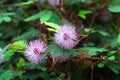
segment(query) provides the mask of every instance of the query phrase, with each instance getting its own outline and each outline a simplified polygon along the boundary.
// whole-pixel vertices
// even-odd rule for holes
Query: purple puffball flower
[[[2,63],[4,56],[4,54],[0,54],[0,65]],[[0,53],[2,51],[1,47],[0,49]]]
[[[43,42],[39,40],[33,40],[35,41],[30,41],[25,51],[25,55],[29,61],[33,62],[37,64],[42,62],[44,57],[44,55],[42,53],[46,51],[47,45]]]
[[[48,0],[48,3],[52,6],[58,6],[60,3],[60,1],[58,0]]]
[[[66,54],[58,56],[59,57],[55,57],[53,53],[50,53],[50,57],[53,58],[54,58],[58,61],[56,62],[65,62],[70,59],[70,56]]]
[[[60,26],[62,27],[58,29],[55,34],[55,43],[62,47],[62,48],[67,49],[72,49],[78,42],[78,35],[74,27],[72,27],[69,25],[62,25],[64,26]]]

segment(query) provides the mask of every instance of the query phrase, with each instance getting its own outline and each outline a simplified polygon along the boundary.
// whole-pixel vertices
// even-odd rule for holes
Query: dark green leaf
[[[18,37],[13,38],[13,41],[22,40],[28,40],[36,37],[41,33],[37,30],[35,29],[31,29],[33,30],[29,30],[28,32],[23,33],[23,34],[18,36]]]
[[[45,80],[50,80],[50,79],[49,75],[45,72],[41,72],[43,73],[40,73],[40,76]]]

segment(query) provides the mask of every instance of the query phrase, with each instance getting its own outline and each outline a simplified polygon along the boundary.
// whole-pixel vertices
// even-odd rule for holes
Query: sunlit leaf
[[[85,10],[81,10],[83,11],[79,11],[78,16],[83,19],[86,19],[86,15],[89,14],[93,13],[91,12],[93,11]]]
[[[11,49],[24,50],[27,46],[27,42],[23,40],[21,40],[13,42],[10,46]]]

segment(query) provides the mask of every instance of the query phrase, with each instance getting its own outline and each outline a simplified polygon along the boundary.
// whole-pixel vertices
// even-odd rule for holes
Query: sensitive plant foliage
[[[42,62],[44,58],[43,51],[44,53],[47,47],[47,45],[43,42],[39,40],[33,40],[35,41],[30,41],[25,51],[25,55],[29,61],[33,62],[37,64]]]
[[[63,48],[66,49],[70,49],[74,47],[75,47],[75,46],[78,42],[78,37],[77,33],[75,29],[76,28],[69,25],[62,25],[64,26],[60,26],[62,27],[58,29],[55,34],[55,40],[56,44],[57,44]]]
[[[28,42],[24,41],[20,40],[22,41],[16,41],[10,45],[10,48],[13,49],[21,50],[25,50],[26,46],[27,48],[27,43]]]
[[[1,9],[0,16],[0,47],[2,48],[0,52],[0,80],[91,80],[120,80],[120,23],[119,25],[120,19],[119,13],[120,11],[120,0],[17,0],[19,1],[13,0],[0,0],[0,6],[1,4],[0,11]],[[108,75],[102,75],[106,73]]]

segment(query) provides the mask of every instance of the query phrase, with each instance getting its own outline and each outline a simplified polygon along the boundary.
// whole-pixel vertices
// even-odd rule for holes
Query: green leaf
[[[84,3],[88,1],[86,0],[65,0],[67,4],[71,4],[69,5],[75,4]]]
[[[52,16],[52,12],[48,10],[44,10],[29,17],[24,20],[25,22],[33,21],[42,17],[42,20],[45,21],[49,20],[50,17]],[[46,13],[48,14],[46,15]],[[48,16],[48,17],[47,17]]]
[[[8,61],[12,55],[15,55],[13,54],[17,51],[15,49],[11,49],[5,52],[5,54],[4,61]]]
[[[110,68],[114,73],[119,74],[120,66],[119,64],[107,63],[106,66]]]
[[[53,13],[51,12],[53,11],[47,11],[47,9],[41,17],[40,16],[40,21],[43,22],[47,22],[51,17]]]
[[[119,13],[120,11],[120,1],[118,0],[112,0],[111,4],[108,6],[108,10],[115,13]]]
[[[103,52],[108,50],[104,48],[92,47],[82,47],[84,48],[79,48],[80,51],[88,51],[88,54],[92,56],[97,55],[99,51],[100,52]]]
[[[115,60],[115,56],[112,56],[107,59],[111,60]]]
[[[63,49],[54,43],[53,43],[49,45],[47,49],[47,52],[53,53],[55,57],[62,55],[63,51]]]
[[[4,54],[10,46],[10,44],[9,44],[3,48],[1,52],[0,50],[0,54]]]
[[[40,75],[44,80],[50,80],[50,79],[49,75],[45,72],[41,72]]]
[[[68,55],[76,55],[77,53],[75,49],[64,49],[57,45],[53,42],[53,43],[48,46],[47,51],[48,52],[53,53],[55,57],[57,57],[61,55],[67,54]]]
[[[110,60],[115,60],[116,59],[114,55],[108,58]],[[110,55],[111,55],[115,53],[117,51],[111,51],[107,54]]]
[[[52,28],[46,28],[51,32],[55,32],[56,30]]]
[[[13,41],[22,40],[28,40],[36,37],[41,33],[37,30],[35,29],[31,29],[27,32],[23,33],[23,34],[18,36],[18,37],[13,38]]]
[[[3,13],[2,16],[10,16],[15,15],[15,12],[6,12],[8,13]]]
[[[22,5],[26,6],[24,5],[29,5],[33,4],[34,1],[30,0],[26,2],[22,2],[20,5],[24,6]]]
[[[57,24],[49,22],[44,22],[44,24],[54,29],[57,29],[61,27]]]
[[[20,69],[25,65],[25,60],[22,58],[20,58],[18,63],[16,63],[17,68]]]
[[[120,46],[120,33],[117,38],[117,42]]]
[[[7,70],[9,71],[4,72],[0,77],[2,80],[10,80],[12,75],[12,71],[11,70]]]
[[[4,22],[3,21],[3,17],[0,17],[0,23]]]
[[[111,35],[107,32],[103,31],[98,30],[100,31],[97,31],[98,33],[104,36],[109,36]]]
[[[27,42],[23,40],[21,40],[13,42],[10,46],[10,49],[22,50],[26,50],[25,49],[27,46]]]
[[[22,79],[23,77],[23,71],[17,70],[19,71],[15,71],[12,76],[13,77],[19,77],[21,79],[19,80],[24,80]]]
[[[83,11],[79,11],[78,16],[83,19],[86,19],[86,15],[89,14],[93,13],[91,12],[93,11],[85,10],[81,10]]]
[[[26,22],[33,21],[40,18],[43,13],[44,15],[44,11],[43,11],[41,12],[40,12],[36,14],[34,14],[34,15],[29,17],[24,20]]]
[[[8,16],[6,16],[2,19],[6,22],[10,22],[11,20],[12,19]]]
[[[96,65],[100,68],[103,68],[105,66],[106,62],[103,61],[99,63]]]

